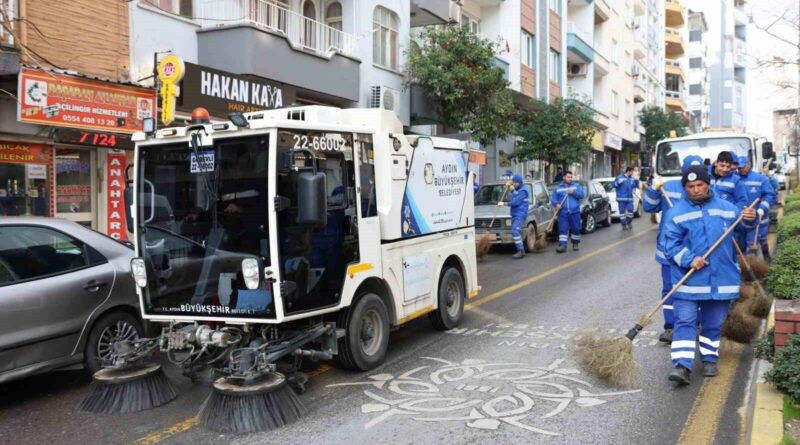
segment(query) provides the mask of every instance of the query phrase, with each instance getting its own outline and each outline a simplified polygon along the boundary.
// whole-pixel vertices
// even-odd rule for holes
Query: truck
[[[123,367],[159,349],[191,375],[209,367],[220,374],[251,379],[254,374],[276,371],[278,364],[295,373],[301,360],[336,360],[342,367],[358,371],[373,369],[385,360],[391,329],[425,315],[438,330],[452,329],[460,322],[467,299],[478,296],[472,177],[467,168],[469,154],[463,142],[443,138],[404,134],[402,124],[392,112],[379,109],[344,109],[322,106],[304,106],[231,115],[229,121],[210,121],[205,110],[195,110],[191,125],[135,133],[135,159],[125,195],[129,208],[127,221],[135,243],[135,257],[131,263],[143,319],[162,327],[159,336],[119,349],[109,366]]]

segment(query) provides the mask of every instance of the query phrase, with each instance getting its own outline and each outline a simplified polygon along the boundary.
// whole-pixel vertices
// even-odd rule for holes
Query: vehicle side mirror
[[[297,199],[298,211],[298,224],[316,227],[322,227],[326,225],[327,221],[326,177],[324,172],[302,171],[298,174],[297,188],[298,187]]]
[[[762,152],[762,159],[769,159],[774,157],[773,146],[772,142],[763,142],[761,146]]]
[[[124,204],[125,208],[124,210],[126,221],[128,231],[133,232],[134,228],[133,215],[133,197],[134,189],[132,180],[126,180],[126,187],[124,191]]]

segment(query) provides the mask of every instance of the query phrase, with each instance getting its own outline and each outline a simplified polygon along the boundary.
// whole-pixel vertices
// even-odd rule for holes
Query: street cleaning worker
[[[716,196],[710,189],[710,179],[706,168],[692,165],[684,172],[681,180],[686,198],[674,203],[674,208],[667,212],[664,230],[665,253],[672,263],[672,281],[677,283],[691,268],[696,270],[676,291],[673,302],[675,318],[674,333],[671,351],[673,369],[668,379],[681,385],[689,384],[694,359],[698,345],[703,364],[702,373],[706,378],[716,376],[722,325],[726,318],[731,302],[739,297],[740,274],[734,255],[732,236],[728,235],[707,260],[702,257],[742,213],[744,221],[737,226],[735,230],[746,230],[752,228],[757,213],[751,208],[742,209]],[[700,326],[698,337],[698,321]]]
[[[746,201],[751,202],[757,198],[761,199],[756,207],[756,211],[761,222],[756,229],[747,232],[745,236],[741,236],[737,238],[741,248],[755,244],[756,232],[758,237],[757,241],[760,246],[765,259],[769,260],[770,257],[767,239],[769,228],[769,211],[770,207],[775,201],[776,193],[768,178],[752,169],[752,165],[748,156],[739,156],[739,168],[740,182],[744,185],[747,197]]]
[[[512,258],[517,259],[523,258],[525,254],[522,238],[522,231],[528,212],[530,200],[527,187],[523,187],[523,177],[519,174],[515,174],[512,178],[511,183],[506,185],[510,188],[510,196],[507,204],[510,208],[510,214],[512,221],[512,237],[517,251]],[[502,201],[497,204],[500,206],[507,205]]]
[[[625,173],[621,174],[614,179],[613,186],[616,190],[616,200],[618,204],[621,225],[623,230],[632,230],[631,223],[633,218],[634,204],[634,196],[633,191],[639,187],[639,181],[632,177],[634,169],[630,165],[625,169]]]
[[[715,196],[734,204],[741,209],[748,205],[746,192],[744,186],[741,182],[738,173],[733,170],[733,156],[731,152],[727,151],[723,151],[718,154],[717,160],[712,170],[711,181],[711,190]]]
[[[557,185],[551,197],[551,203],[555,208],[558,213],[559,245],[555,252],[562,253],[566,251],[567,241],[571,237],[573,251],[579,250],[579,245],[581,237],[581,210],[580,203],[585,194],[583,187],[580,184],[573,182],[573,176],[571,171],[565,171],[562,181]]]
[[[671,207],[664,195],[668,196],[673,205],[683,199],[684,191],[680,179],[671,180],[663,183],[660,177],[653,180],[653,185],[646,189],[643,202],[644,212],[653,213],[661,212],[662,216],[658,231],[655,259],[661,266],[661,276],[662,282],[661,299],[671,290],[673,284],[671,274],[671,264],[664,253],[663,232],[667,213]],[[674,321],[673,298],[669,298],[662,307],[664,322],[664,330],[658,340],[665,343],[672,343]],[[702,157],[691,155],[684,158],[682,165],[682,172],[686,171],[691,165],[703,166]]]

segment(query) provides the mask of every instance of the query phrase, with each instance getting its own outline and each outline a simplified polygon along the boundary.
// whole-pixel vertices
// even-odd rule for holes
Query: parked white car
[[[612,220],[618,220],[620,216],[619,213],[619,206],[616,197],[616,190],[613,185],[615,178],[611,177],[605,178],[598,178],[594,180],[599,182],[607,192],[609,196],[611,208],[611,216]],[[642,193],[640,189],[636,189],[634,192],[634,217],[637,218],[641,216],[642,212]]]

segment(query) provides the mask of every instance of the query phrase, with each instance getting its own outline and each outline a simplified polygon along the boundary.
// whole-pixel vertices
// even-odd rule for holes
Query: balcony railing
[[[352,35],[315,20],[305,17],[301,14],[265,0],[205,0],[200,4],[199,13],[201,25],[205,28],[212,28],[240,24],[246,24],[284,35],[295,46],[321,55],[328,56],[335,52],[350,56],[356,56],[356,37]]]
[[[0,24],[0,47],[14,47],[16,44],[14,37],[17,28],[15,24],[18,23],[13,19],[16,19],[18,14],[18,0],[0,0],[0,9],[6,22]],[[6,26],[10,26],[10,30],[6,30]]]
[[[593,39],[592,34],[582,29],[573,22],[569,21],[567,25],[567,33],[572,33],[576,35],[588,45],[593,47]]]

